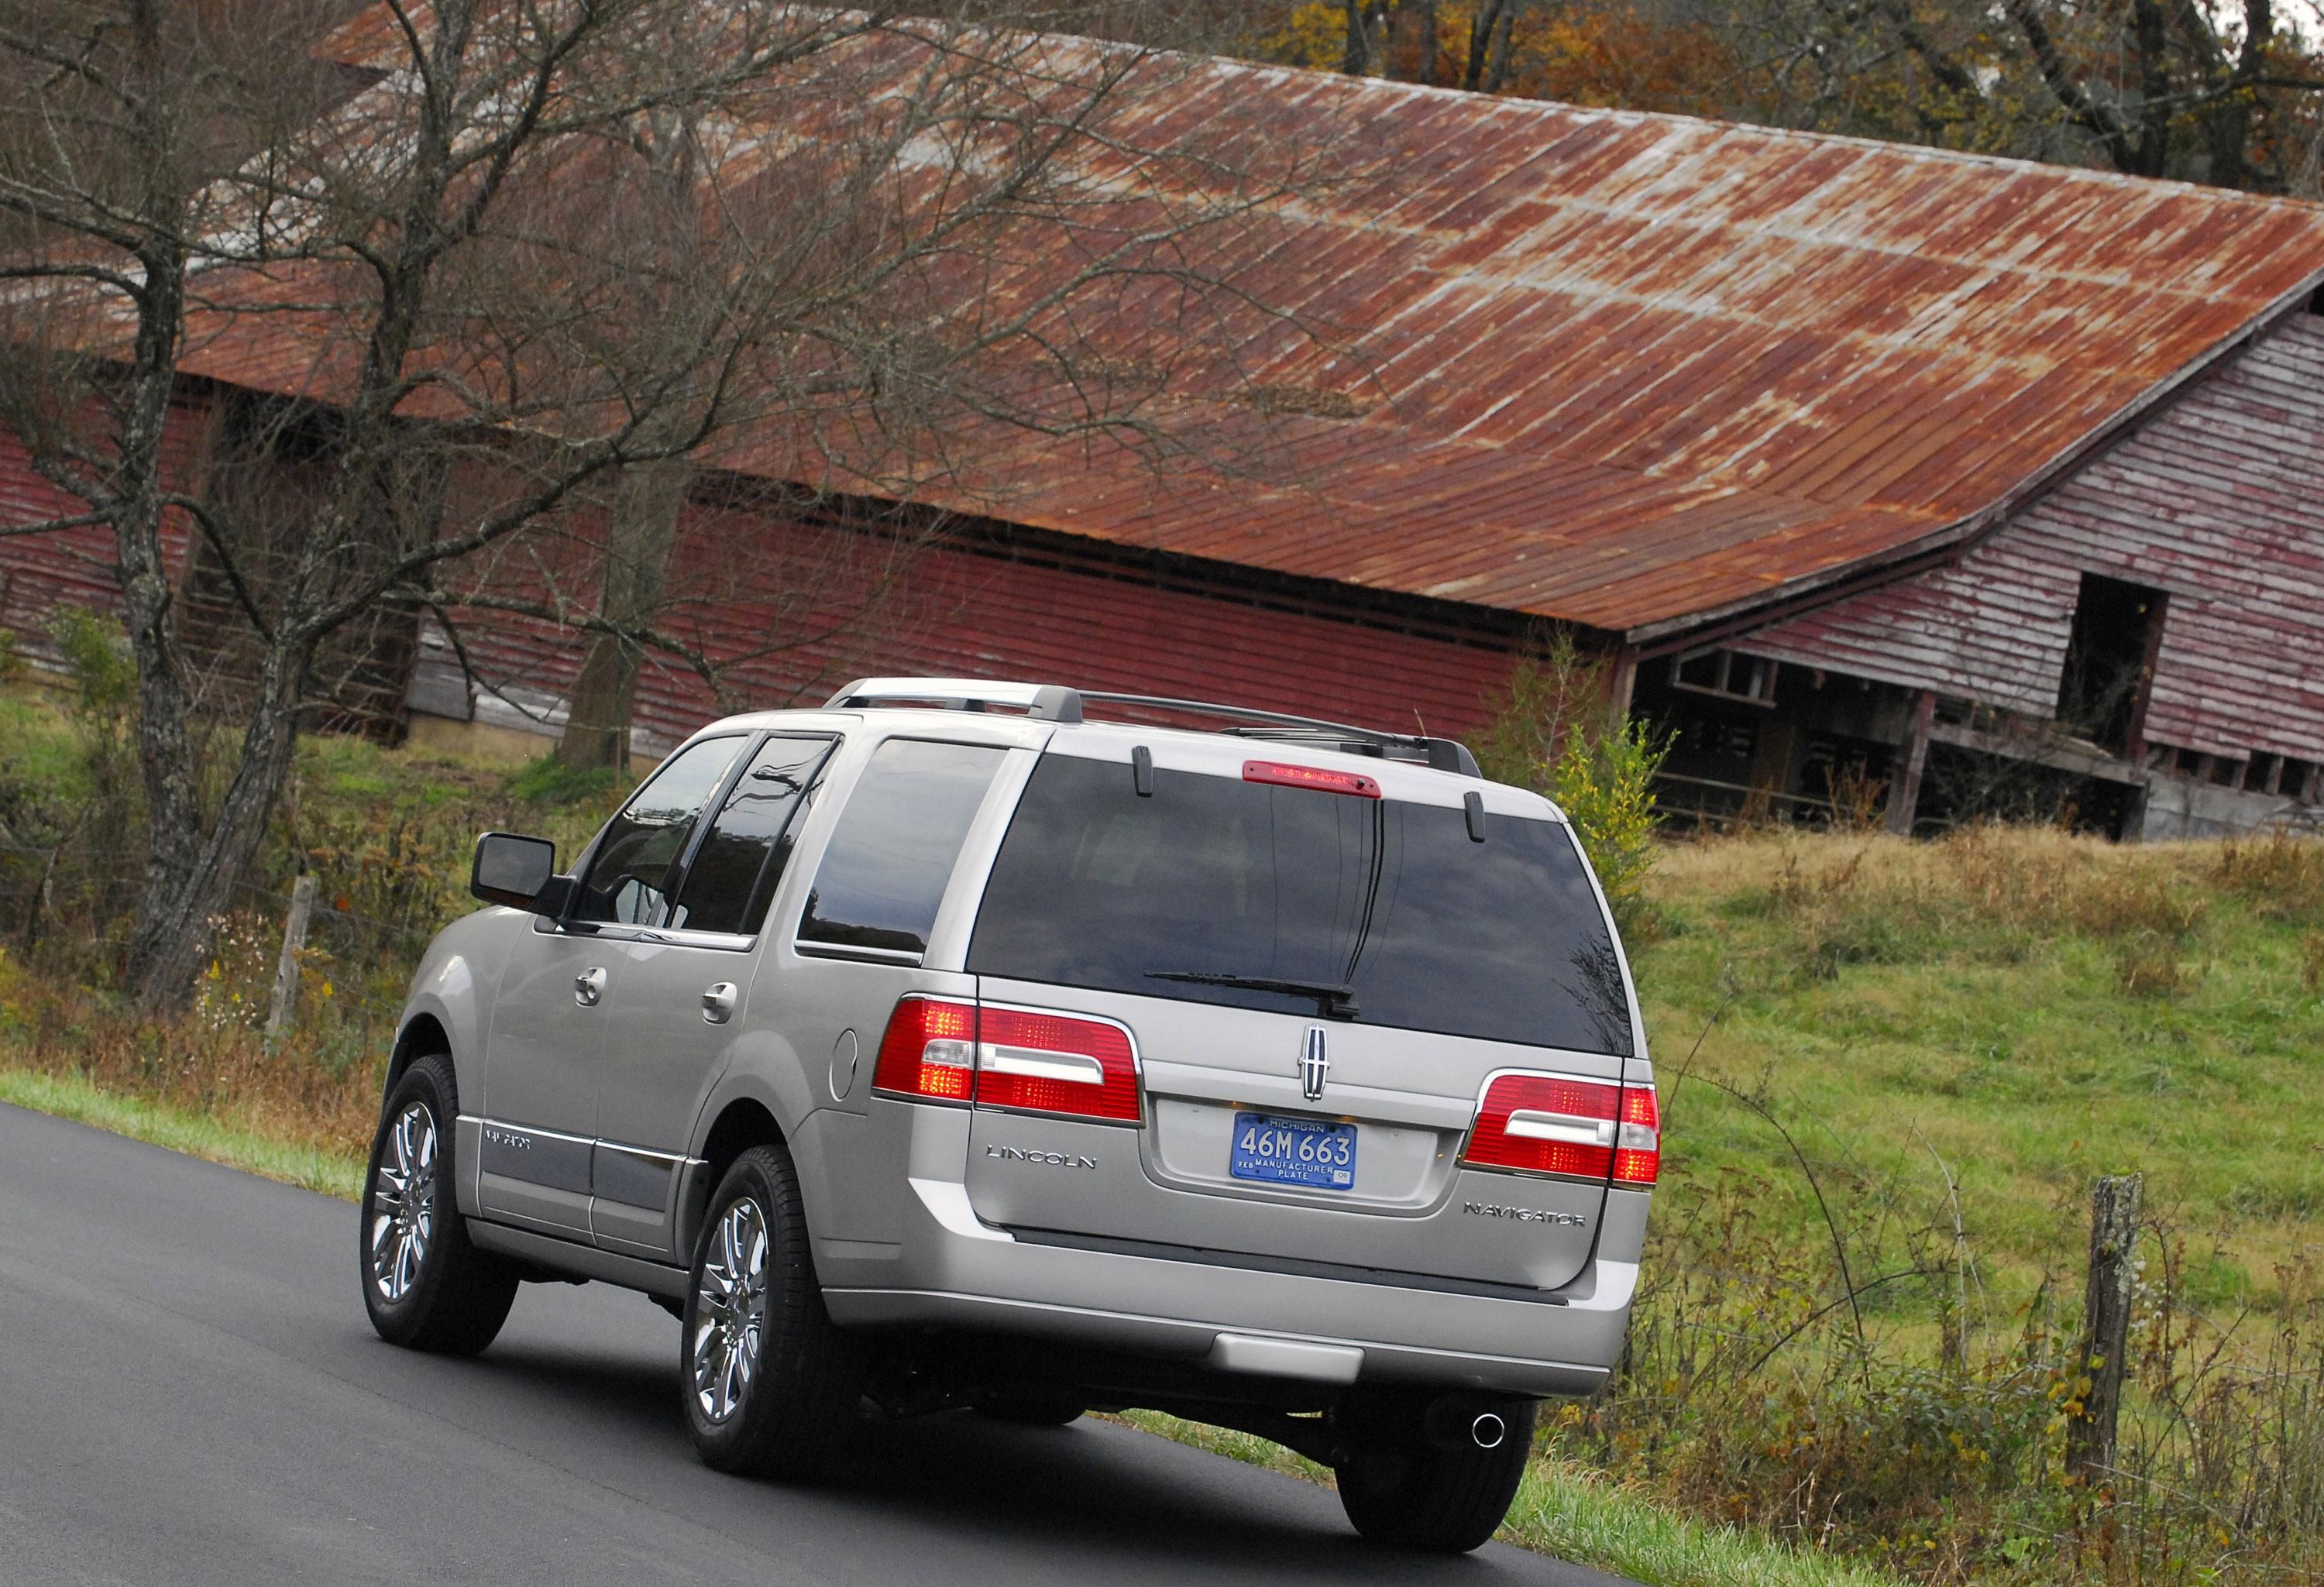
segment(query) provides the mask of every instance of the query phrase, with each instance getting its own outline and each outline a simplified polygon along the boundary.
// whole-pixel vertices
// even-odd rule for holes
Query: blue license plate
[[[1358,1128],[1353,1124],[1300,1118],[1240,1113],[1235,1116],[1230,1166],[1231,1177],[1318,1188],[1348,1189],[1354,1186]]]

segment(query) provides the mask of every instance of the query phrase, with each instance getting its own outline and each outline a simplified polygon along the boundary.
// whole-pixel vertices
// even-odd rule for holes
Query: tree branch
[[[2026,41],[2044,84],[2072,121],[2101,139],[2118,171],[2132,174],[2137,171],[2138,152],[2128,126],[2112,107],[2094,97],[2079,83],[2034,0],[2003,0],[2004,7]]]

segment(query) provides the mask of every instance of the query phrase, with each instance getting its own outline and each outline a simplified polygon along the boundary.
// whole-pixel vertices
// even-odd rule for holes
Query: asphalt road
[[[346,1204],[0,1104],[0,1583],[327,1583],[966,1582],[1116,1587],[1146,1582],[1526,1582],[1602,1587],[1615,1579],[1496,1545],[1456,1561],[1392,1555],[1361,1545],[1328,1491],[1103,1422],[1032,1431],[958,1416],[875,1427],[857,1470],[824,1487],[788,1487],[729,1479],[696,1463],[678,1413],[677,1323],[643,1297],[605,1287],[527,1286],[496,1345],[475,1361],[448,1361],[386,1346],[369,1329],[355,1285],[356,1213]]]

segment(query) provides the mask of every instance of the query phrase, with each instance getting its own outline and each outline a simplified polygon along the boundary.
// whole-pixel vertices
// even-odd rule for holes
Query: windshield
[[[1631,1021],[1616,952],[1577,850],[1561,823],[1494,816],[1473,842],[1462,810],[1181,772],[1157,772],[1151,797],[1139,797],[1130,765],[1045,754],[1019,803],[983,895],[966,968],[973,973],[1286,1012],[1523,1044],[1630,1056]]]

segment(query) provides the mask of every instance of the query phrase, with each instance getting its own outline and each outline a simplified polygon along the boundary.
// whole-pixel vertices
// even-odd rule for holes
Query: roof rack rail
[[[995,705],[1020,709],[1030,718],[1070,724],[1083,721],[1082,697],[1071,687],[953,678],[874,678],[859,679],[844,687],[825,703],[825,709],[840,709],[863,706],[926,702],[948,709],[982,712]]]
[[[1471,751],[1457,740],[1417,734],[1402,734],[1279,712],[1171,697],[1085,690],[1080,692],[1081,700],[1172,710],[1223,717],[1251,724],[1222,730],[1239,736],[1277,742],[1330,745],[1384,758],[1412,758],[1436,769],[1480,778],[1483,775]]]
[[[981,712],[996,706],[1023,711],[1027,717],[1070,724],[1083,722],[1084,701],[1222,717],[1239,724],[1222,732],[1263,741],[1307,744],[1388,759],[1409,760],[1440,770],[1480,779],[1482,772],[1470,750],[1457,740],[1418,734],[1402,734],[1285,713],[1175,697],[1075,689],[1061,686],[952,678],[873,678],[855,680],[838,690],[825,704],[826,710],[881,705],[929,704],[948,709]]]

